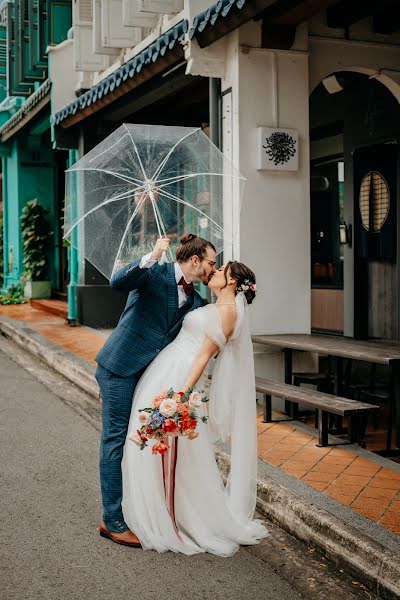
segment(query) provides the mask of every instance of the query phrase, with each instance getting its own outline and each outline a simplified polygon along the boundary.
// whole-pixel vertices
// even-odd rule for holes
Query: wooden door
[[[355,337],[396,339],[398,330],[397,294],[396,233],[397,196],[397,157],[398,151],[396,143],[386,143],[355,151],[354,156],[354,209],[355,237],[354,241],[355,263]]]

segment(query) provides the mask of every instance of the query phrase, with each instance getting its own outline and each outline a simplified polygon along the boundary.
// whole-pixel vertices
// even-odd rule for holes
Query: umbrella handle
[[[170,262],[174,262],[174,260],[172,252],[170,248],[169,247],[167,252],[165,252],[165,250],[162,254],[161,261],[159,261],[163,264],[167,259],[167,253],[168,251],[168,255],[170,259]]]
[[[170,259],[170,262],[174,262],[174,259],[171,248],[169,246],[167,252],[164,251],[162,255],[162,263],[164,263],[167,259],[167,253]],[[167,235],[163,236],[167,239],[169,239]]]

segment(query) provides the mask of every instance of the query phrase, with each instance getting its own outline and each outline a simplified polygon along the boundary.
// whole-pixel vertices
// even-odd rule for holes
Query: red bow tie
[[[193,283],[187,283],[183,276],[178,283],[178,285],[181,285],[186,295],[189,295],[193,293],[194,292],[194,288]]]

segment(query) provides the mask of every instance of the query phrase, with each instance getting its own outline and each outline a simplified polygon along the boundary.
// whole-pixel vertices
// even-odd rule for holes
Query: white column
[[[231,34],[227,40],[226,73],[222,80],[223,104],[223,150],[229,152],[235,164],[247,180],[240,218],[239,244],[235,254],[256,272],[258,293],[252,312],[252,333],[308,333],[310,329],[310,205],[309,182],[309,108],[308,53],[301,51],[285,51],[254,48],[260,37],[259,24],[250,23]],[[299,167],[297,172],[257,171],[256,128],[260,126],[277,126],[296,129],[299,134]]]

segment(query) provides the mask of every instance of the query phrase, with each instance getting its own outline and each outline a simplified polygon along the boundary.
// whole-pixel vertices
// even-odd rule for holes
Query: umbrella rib
[[[198,173],[193,173],[186,175],[182,175],[165,179],[158,182],[158,183],[168,182],[161,185],[157,185],[158,188],[162,188],[169,185],[188,179],[193,178],[199,176],[210,176],[229,177],[239,179],[246,181],[246,179],[239,175],[221,173],[205,172]]]
[[[130,137],[135,151],[141,168],[144,178],[147,183],[148,179],[143,166],[137,147],[135,142],[130,131],[128,129],[124,123],[124,126]]]
[[[175,143],[175,144],[165,157],[157,168],[153,176],[152,177],[152,181],[156,182],[158,179],[158,177],[162,171],[169,158],[178,145],[185,139],[194,133],[201,130],[200,128],[196,128],[183,136],[179,141]]]
[[[141,188],[139,186],[138,188],[132,189],[117,196],[104,201],[90,210],[77,220],[75,224],[64,234],[63,239],[66,239],[74,228],[88,216],[95,211],[102,207],[106,205],[129,197],[133,192],[134,192]]]
[[[112,272],[113,274],[117,262],[128,231],[132,223],[134,218],[141,208],[147,196],[144,192],[142,192],[141,197],[136,207],[128,221],[122,237],[121,240],[114,262]]]
[[[100,172],[114,176],[128,183],[134,183],[140,184],[144,183],[140,180],[126,176],[121,175],[112,171],[109,171],[105,169],[84,167],[72,169],[71,170],[70,172],[75,171],[93,171]]]
[[[177,202],[187,206],[190,208],[195,210],[203,216],[210,220],[215,226],[223,232],[223,228],[208,215],[199,209],[195,206],[185,201],[178,197],[163,190],[160,194],[165,196]]]

